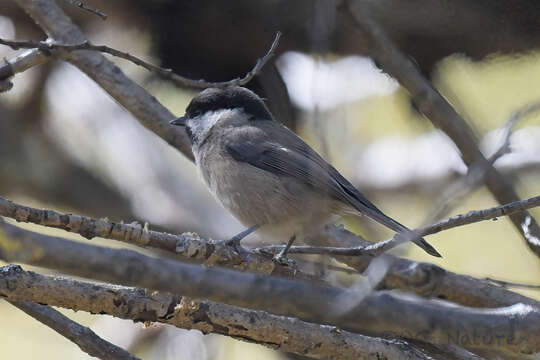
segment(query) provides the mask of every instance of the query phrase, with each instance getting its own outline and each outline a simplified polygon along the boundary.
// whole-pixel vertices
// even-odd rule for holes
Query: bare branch
[[[510,138],[516,125],[517,125],[519,121],[528,116],[536,112],[540,111],[540,102],[536,102],[522,107],[511,114],[505,125],[503,129],[503,139],[499,147],[489,158],[489,162],[492,164],[505,154],[509,152],[510,148]]]
[[[540,206],[540,196],[535,197],[499,206],[481,210],[471,211],[467,213],[454,216],[431,225],[413,230],[409,233],[398,233],[390,239],[366,246],[362,246],[353,248],[340,247],[308,246],[294,246],[289,249],[289,253],[312,254],[322,254],[346,256],[355,256],[360,255],[377,256],[403,243],[413,240],[414,238],[437,233],[449,229],[482,221],[495,219],[502,216],[508,216],[531,208]],[[269,251],[273,253],[283,249],[282,245],[268,246],[257,249],[259,251]],[[526,224],[521,225],[526,227]]]
[[[0,66],[0,81],[1,87],[0,92],[8,91],[12,88],[13,84],[9,80],[12,76],[18,73],[24,72],[30,68],[44,63],[48,61],[48,57],[40,51],[33,49],[35,50],[30,50],[18,56],[13,59],[7,60],[4,64]]]
[[[94,357],[105,360],[117,360],[121,359],[132,360],[140,359],[125,350],[101,338],[87,327],[82,326],[55,310],[48,306],[42,305],[27,301],[10,301],[10,303],[45,325],[49,327],[76,344],[81,350]],[[10,271],[0,267],[0,275],[4,275]]]
[[[481,164],[487,167],[485,182],[488,188],[500,204],[510,203],[520,200],[512,186],[488,161],[480,151],[477,145],[477,140],[472,130],[464,120],[452,107],[433,87],[418,70],[413,61],[401,52],[378,24],[372,18],[362,1],[347,1],[344,10],[345,15],[350,17],[357,27],[360,35],[369,42],[370,54],[381,66],[387,72],[398,80],[402,86],[408,90],[411,95],[413,101],[424,115],[451,138],[460,150],[462,158],[466,165]],[[536,255],[540,256],[540,229],[535,221],[528,212],[520,212],[509,216],[512,221],[525,240],[527,245]],[[530,223],[527,229],[523,229],[522,225],[529,219]]]
[[[113,56],[127,60],[150,71],[154,72],[165,78],[170,80],[183,87],[196,88],[202,89],[212,87],[218,87],[241,86],[246,84],[252,80],[254,76],[258,74],[271,57],[273,57],[281,36],[281,32],[277,32],[275,37],[268,51],[262,58],[258,59],[253,68],[242,78],[237,78],[224,82],[210,82],[203,80],[194,80],[186,78],[176,74],[170,69],[166,69],[149,63],[128,53],[103,45],[94,45],[87,41],[77,44],[65,44],[46,41],[15,41],[0,39],[0,44],[11,47],[12,49],[17,50],[21,48],[36,49],[47,55],[55,55],[60,56],[55,51],[63,51],[70,52],[82,50],[96,51],[109,54]]]
[[[189,138],[183,129],[168,124],[175,116],[144,89],[130,79],[116,66],[99,53],[86,51],[64,53],[62,58],[76,66],[99,85],[113,98],[124,107],[147,128],[155,133],[190,159],[193,159]],[[49,37],[60,43],[67,44],[79,44],[87,41],[83,34],[54,2],[50,0],[17,0],[17,4],[23,8],[46,33]]]
[[[177,254],[183,257],[200,261],[207,265],[218,265],[253,272],[293,277],[294,271],[289,267],[277,264],[269,258],[250,251],[238,254],[230,247],[208,241],[195,234],[174,235],[150,230],[138,224],[127,224],[110,221],[106,219],[95,219],[73,214],[65,214],[51,210],[42,210],[21,205],[4,199],[0,197],[0,215],[24,222],[29,222],[45,226],[58,228],[80,234],[87,238],[100,237],[121,241],[139,246],[156,248]],[[442,298],[464,305],[479,307],[489,307],[511,305],[517,303],[535,303],[533,300],[471,277],[452,273],[432,264],[420,263],[405,259],[396,258],[390,255],[385,255],[391,258],[391,266],[383,280],[382,287],[388,289],[400,289],[414,292],[422,296]],[[316,241],[348,248],[364,248],[372,244],[340,227],[329,225],[321,233]],[[363,273],[373,256],[356,256],[351,258],[338,257],[342,261]],[[295,277],[299,279],[312,279],[299,271]]]
[[[101,11],[97,9],[90,7],[86,5],[82,2],[77,0],[62,0],[72,5],[94,14],[98,16],[103,20],[107,20],[107,15]]]
[[[219,265],[231,267],[240,270],[247,270],[254,272],[306,279],[314,279],[306,274],[296,271],[290,267],[278,264],[270,259],[252,252],[247,251],[240,254],[235,251],[233,247],[224,245],[223,243],[208,241],[193,233],[178,235],[149,230],[147,225],[143,226],[137,223],[125,224],[121,222],[113,222],[107,219],[98,219],[72,214],[65,214],[52,210],[45,210],[24,206],[10,201],[0,197],[0,216],[5,216],[20,222],[27,222],[60,229],[79,234],[88,239],[99,237],[120,241],[142,247],[160,249],[187,258],[203,262],[207,265]]]
[[[540,352],[540,308],[530,305],[520,304],[498,309],[482,309],[468,308],[441,301],[427,300],[415,296],[383,291],[374,292],[364,297],[360,304],[354,291],[276,277],[258,275],[211,267],[204,267],[163,259],[151,258],[132,251],[103,248],[68,241],[23,230],[5,223],[4,230],[6,236],[0,240],[0,258],[9,262],[22,262],[93,279],[185,295],[288,316],[298,317],[304,321],[335,325],[349,331],[374,334],[383,334],[444,345],[454,344],[472,350],[498,351],[503,353],[528,355]],[[469,339],[479,337],[505,339],[501,341],[463,343],[462,337],[464,333]],[[345,312],[329,304],[347,304]]]
[[[391,264],[386,276],[378,287],[382,289],[399,289],[415,293],[425,297],[443,299],[467,306],[478,307],[498,307],[521,303],[540,307],[540,303],[532,299],[470,276],[453,273],[433,264],[413,261],[401,258],[397,258],[387,253],[380,256],[391,258]],[[372,244],[340,226],[329,225],[324,228],[322,232],[305,240],[310,244],[346,247],[367,246]],[[340,257],[337,259],[360,272],[364,272],[374,257],[361,255],[359,256]]]
[[[414,359],[428,359],[418,348],[404,341],[391,341],[354,334],[331,326],[322,326],[259,311],[255,311],[228,305],[196,300],[164,293],[150,293],[142,289],[89,283],[62,278],[46,276],[24,271],[18,266],[7,266],[0,269],[0,295],[10,301],[32,301],[75,310],[109,315],[138,322],[158,322],[186,329],[197,329],[207,333],[214,333],[233,337],[240,340],[254,342],[271,348],[315,358],[348,359],[356,358],[365,359],[375,358],[377,353],[393,359],[409,358]]]

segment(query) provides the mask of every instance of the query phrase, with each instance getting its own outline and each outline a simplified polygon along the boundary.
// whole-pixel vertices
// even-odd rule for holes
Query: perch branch
[[[243,254],[238,254],[230,247],[206,241],[195,234],[174,235],[146,229],[138,224],[127,224],[110,221],[106,219],[95,219],[73,214],[65,214],[51,210],[36,209],[12,202],[0,197],[0,215],[19,221],[57,228],[80,234],[86,238],[101,237],[125,242],[139,246],[156,248],[175,253],[183,257],[201,261],[208,265],[219,265],[241,270],[292,277],[295,271],[289,267],[279,265],[267,257],[258,255],[249,251]],[[391,258],[391,266],[381,285],[387,289],[395,288],[414,292],[422,296],[444,298],[463,305],[479,307],[489,307],[511,305],[517,303],[534,303],[534,300],[528,298],[474,278],[449,272],[433,264],[421,263],[386,255]],[[339,227],[328,225],[320,235],[318,241],[351,247],[367,247],[370,243]],[[371,260],[372,256],[356,256],[352,258],[338,258],[362,273]],[[310,278],[298,272],[296,278]]]
[[[20,222],[26,222],[60,229],[79,234],[87,239],[98,237],[120,241],[138,246],[158,249],[173,253],[182,257],[202,262],[206,265],[219,265],[231,267],[240,270],[298,278],[311,279],[311,277],[290,267],[278,264],[267,257],[248,251],[238,254],[232,246],[227,246],[222,243],[209,241],[200,238],[197,234],[189,233],[178,235],[155,231],[136,223],[126,224],[122,222],[113,222],[107,219],[98,219],[72,214],[65,214],[52,210],[42,210],[15,203],[0,197],[0,216],[5,216]]]
[[[209,268],[165,259],[152,258],[132,251],[96,247],[26,231],[9,224],[4,224],[5,237],[0,241],[0,259],[9,262],[22,262],[97,280],[179,294],[282,315],[297,317],[305,321],[339,326],[345,330],[367,334],[389,335],[441,345],[459,345],[471,350],[497,351],[508,354],[534,354],[540,351],[540,308],[524,304],[494,309],[481,309],[469,308],[441,301],[423,299],[415,296],[383,291],[360,294],[353,289],[344,289],[275,277],[246,273],[213,267]],[[482,341],[466,343],[462,340],[462,336],[491,339],[500,338],[501,341]]]

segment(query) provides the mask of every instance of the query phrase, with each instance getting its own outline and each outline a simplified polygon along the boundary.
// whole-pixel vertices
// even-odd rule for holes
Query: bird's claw
[[[227,247],[232,247],[236,253],[241,254],[243,254],[247,252],[241,245],[241,239],[235,236],[229,239],[225,240],[216,241],[216,244],[221,244]]]
[[[296,262],[292,259],[285,257],[282,251],[277,254],[273,256],[272,260],[276,263],[280,265],[291,267],[293,270],[293,275],[296,275],[297,271],[297,266]]]

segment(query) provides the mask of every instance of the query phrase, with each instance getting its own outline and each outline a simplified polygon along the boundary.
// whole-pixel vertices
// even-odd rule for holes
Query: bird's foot
[[[277,263],[282,265],[289,266],[292,268],[294,273],[296,273],[297,269],[297,267],[296,262],[292,259],[290,259],[285,256],[288,252],[294,242],[296,238],[296,235],[293,235],[289,240],[286,246],[278,253],[273,257],[273,261]]]
[[[282,250],[280,252],[273,256],[272,260],[276,263],[280,265],[291,267],[293,270],[293,274],[296,274],[297,270],[297,266],[296,262],[292,259],[285,256],[286,252]]]
[[[227,247],[232,247],[236,253],[240,254],[244,254],[248,251],[241,245],[241,239],[234,237],[232,237],[232,238],[224,240],[220,240],[214,241],[214,244],[221,245],[223,245]]]
[[[236,252],[240,254],[243,254],[247,252],[241,245],[241,240],[253,232],[257,230],[259,226],[255,225],[226,240],[219,241],[216,243],[220,243],[226,246],[228,246],[233,247]]]

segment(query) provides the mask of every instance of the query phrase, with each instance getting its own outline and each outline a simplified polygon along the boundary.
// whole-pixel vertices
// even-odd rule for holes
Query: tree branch
[[[62,278],[45,276],[25,271],[18,266],[11,265],[0,268],[0,295],[10,301],[32,301],[95,314],[106,314],[136,322],[158,322],[186,329],[196,329],[206,333],[214,333],[233,337],[240,340],[254,342],[275,349],[316,358],[345,359],[376,359],[376,354],[393,359],[429,359],[417,347],[404,341],[391,341],[359,335],[328,326],[322,326],[276,315],[207,301],[201,301],[164,293],[150,293],[143,289],[89,283]]]
[[[304,246],[294,246],[289,249],[289,253],[310,254],[323,254],[345,256],[356,256],[360,255],[373,256],[377,256],[399,245],[427,235],[434,234],[449,229],[482,221],[496,219],[502,216],[508,216],[531,208],[540,206],[540,196],[535,197],[499,206],[481,210],[471,211],[467,213],[454,216],[431,225],[413,230],[409,233],[397,233],[390,239],[366,246],[360,246],[351,248],[347,247]],[[260,247],[257,251],[266,251],[277,252],[284,248],[283,245]],[[530,225],[530,220],[521,225],[525,228]]]
[[[35,49],[27,51],[12,59],[6,60],[4,64],[0,66],[0,82],[4,84],[10,84],[9,88],[3,89],[5,91],[11,89],[12,85],[8,79],[18,73],[24,72],[30,68],[40,65],[48,61],[48,57],[40,51]]]
[[[109,342],[102,339],[87,327],[82,326],[55,310],[48,306],[37,304],[27,301],[10,301],[10,303],[45,325],[49,327],[79,346],[80,349],[91,356],[106,360],[118,360],[122,359],[129,360],[135,360],[140,359],[125,350]],[[0,277],[11,271],[4,268],[0,268]]]
[[[540,307],[540,303],[532,299],[470,276],[453,273],[433,264],[413,261],[406,259],[398,258],[388,254],[380,255],[389,258],[390,266],[378,287],[382,289],[399,289],[415,293],[424,297],[444,299],[456,303],[473,307],[499,307],[522,303]],[[307,243],[318,245],[325,245],[346,247],[365,246],[372,244],[340,226],[328,225],[316,236],[306,239]],[[342,262],[362,273],[374,258],[370,256],[360,255],[347,257],[343,256],[337,259]]]
[[[278,264],[267,257],[248,251],[239,254],[231,247],[219,242],[213,242],[200,238],[197,234],[189,233],[178,235],[149,230],[146,223],[143,227],[137,223],[125,224],[121,222],[113,222],[107,219],[98,219],[72,214],[65,214],[52,210],[43,210],[25,206],[10,201],[0,197],[0,216],[5,216],[20,222],[27,222],[63,230],[79,234],[87,239],[98,237],[115,240],[146,248],[153,248],[163,250],[190,259],[202,262],[206,265],[219,265],[231,267],[240,270],[247,270],[254,272],[306,279],[315,279],[309,275],[296,271],[290,267]]]
[[[427,300],[413,296],[384,291],[365,294],[352,289],[343,289],[281,278],[245,273],[213,267],[209,268],[163,259],[151,258],[132,251],[111,249],[86,245],[26,231],[6,223],[3,228],[6,235],[0,242],[0,258],[9,262],[23,262],[80,276],[131,286],[135,286],[219,302],[299,318],[305,321],[339,326],[346,330],[367,334],[384,334],[442,345],[457,345],[473,350],[499,351],[503,353],[528,355],[540,352],[540,309],[534,306],[522,304],[496,309],[482,309],[468,308],[441,301]],[[466,335],[468,339],[480,337],[504,340],[466,343],[462,340],[462,335]]]
[[[294,277],[294,270],[289,267],[277,264],[269,258],[250,251],[240,254],[236,253],[231,247],[201,239],[197,234],[174,235],[146,229],[138,224],[127,224],[110,221],[106,219],[95,219],[73,214],[65,214],[51,210],[43,210],[29,207],[9,201],[0,197],[0,216],[5,216],[23,222],[27,222],[61,229],[80,234],[86,238],[99,237],[121,241],[139,246],[156,248],[177,254],[183,257],[196,260],[208,265],[219,265],[247,271],[290,277]],[[380,286],[386,289],[398,289],[415,292],[419,295],[446,299],[466,306],[483,307],[495,307],[523,303],[540,305],[533,300],[481,280],[447,271],[433,264],[421,263],[385,255],[389,257],[391,265]],[[316,238],[309,240],[324,244],[332,244],[346,248],[365,248],[372,244],[341,228],[329,224]],[[337,259],[362,272],[365,270],[373,257],[362,254],[354,257],[341,257]],[[297,272],[295,278],[300,279],[313,279],[305,273]]]
[[[107,20],[107,15],[98,9],[93,8],[88,6],[82,2],[78,0],[62,0],[72,5],[94,14],[98,16],[103,20]]]
[[[61,51],[70,52],[82,50],[96,51],[102,53],[106,53],[113,56],[127,60],[152,72],[154,72],[167,79],[172,81],[178,85],[184,87],[201,89],[215,87],[243,86],[251,81],[255,75],[259,73],[269,59],[273,57],[281,36],[281,32],[277,32],[275,37],[268,51],[262,58],[258,59],[253,68],[242,78],[237,78],[224,82],[210,82],[203,80],[194,80],[186,78],[174,73],[171,69],[166,69],[152,64],[130,54],[104,45],[94,45],[87,41],[77,44],[71,44],[55,43],[47,41],[16,41],[0,39],[0,44],[11,47],[14,51],[22,48],[31,49],[35,49],[49,56],[53,55],[62,58]]]
[[[399,50],[379,25],[371,17],[362,1],[347,1],[344,13],[349,15],[361,34],[369,43],[370,55],[381,65],[383,69],[398,80],[402,86],[408,90],[413,101],[424,115],[452,139],[460,151],[462,158],[466,165],[480,164],[487,169],[485,181],[487,187],[500,204],[510,203],[520,200],[512,186],[489,162],[480,151],[477,145],[477,140],[472,130],[459,114],[452,107],[432,86],[418,70],[414,63]],[[512,221],[525,240],[527,245],[536,255],[540,257],[540,229],[535,221],[528,212],[520,212],[509,216]],[[527,229],[523,229],[523,223],[529,222]]]

